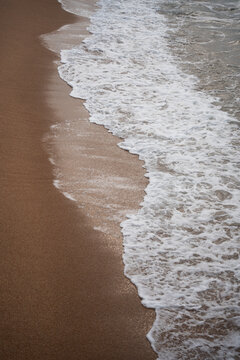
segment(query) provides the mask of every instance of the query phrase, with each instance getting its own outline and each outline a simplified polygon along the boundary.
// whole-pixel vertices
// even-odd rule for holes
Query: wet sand
[[[131,154],[127,151],[123,151],[117,145],[123,141],[109,132],[102,126],[89,122],[89,113],[83,105],[85,101],[68,96],[72,89],[57,75],[60,62],[60,49],[71,49],[75,46],[80,44],[81,40],[90,35],[86,29],[89,24],[89,19],[77,16],[75,22],[54,32],[41,36],[44,45],[58,55],[58,60],[54,63],[55,69],[46,84],[44,92],[48,106],[56,115],[57,121],[53,123],[50,131],[46,134],[44,141],[52,163],[54,165],[55,185],[65,195],[76,201],[75,205],[87,215],[92,227],[99,230],[105,237],[100,241],[106,241],[119,255],[122,251],[122,236],[120,223],[126,219],[126,215],[137,211],[145,195],[144,190],[149,183],[145,176],[144,162],[139,160],[138,156]],[[79,1],[83,4],[84,0]]]
[[[1,313],[0,330],[0,359],[35,360],[109,359],[152,359],[156,357],[145,337],[152,323],[154,316],[153,312],[142,307],[135,288],[123,275],[123,268],[120,251],[114,251],[100,232],[94,231],[88,219],[81,213],[74,203],[65,198],[53,185],[52,167],[42,140],[49,129],[49,125],[57,121],[56,115],[46,103],[46,86],[55,69],[53,63],[54,55],[42,46],[37,36],[52,31],[67,23],[74,21],[74,17],[62,10],[56,0],[0,0],[0,6],[1,68],[0,121],[1,148],[0,209],[1,222],[0,229],[0,250],[1,254],[0,273],[0,309]]]

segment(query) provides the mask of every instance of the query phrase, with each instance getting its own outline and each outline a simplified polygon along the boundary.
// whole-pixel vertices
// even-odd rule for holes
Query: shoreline
[[[43,47],[38,39],[41,34],[50,32],[72,21],[74,17],[61,9],[56,0],[33,1],[25,0],[21,4],[16,0],[12,0],[1,6],[1,34],[4,34],[1,67],[4,71],[1,99],[1,129],[2,149],[1,168],[6,170],[1,178],[1,252],[3,260],[0,266],[1,272],[1,312],[2,318],[0,330],[2,343],[0,350],[1,359],[52,359],[94,359],[152,359],[156,356],[146,338],[146,334],[152,325],[154,317],[153,311],[145,309],[141,304],[134,286],[124,277],[122,260],[118,244],[117,251],[113,251],[113,245],[109,245],[101,232],[93,230],[89,221],[73,202],[63,197],[53,185],[52,168],[42,142],[42,138],[48,131],[50,124],[58,121],[56,114],[46,105],[46,83],[55,76],[55,97],[67,93],[67,85],[53,74],[55,66],[52,61],[57,58]],[[76,100],[69,97],[69,104]]]
[[[104,126],[93,123],[89,120],[90,115],[84,105],[85,101],[70,95],[72,88],[60,76],[56,77],[61,61],[60,50],[68,50],[81,43],[83,39],[91,35],[86,29],[90,23],[89,19],[76,15],[75,22],[52,33],[43,35],[41,39],[46,47],[55,53],[60,59],[54,63],[56,68],[45,90],[47,103],[57,117],[58,121],[52,125],[50,132],[46,136],[45,140],[51,163],[53,164],[55,177],[55,186],[68,198],[75,201],[78,208],[86,214],[94,229],[99,230],[113,246],[121,253],[123,238],[120,226],[121,222],[126,220],[126,215],[137,212],[144,197],[148,181],[145,175],[144,163],[137,155],[131,154],[118,146],[123,140],[109,132]],[[91,1],[89,8],[95,6]]]

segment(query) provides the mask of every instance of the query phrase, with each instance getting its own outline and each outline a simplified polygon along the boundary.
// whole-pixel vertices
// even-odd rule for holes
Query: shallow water
[[[72,96],[86,100],[85,105],[90,114],[90,121],[101,124],[123,140],[120,146],[135,154],[145,161],[146,172],[149,182],[141,209],[123,222],[125,274],[136,284],[144,305],[156,309],[157,319],[148,337],[160,359],[240,359],[239,252],[240,203],[239,160],[239,63],[238,28],[239,2],[229,1],[227,9],[223,1],[212,1],[100,0],[99,9],[91,16],[90,35],[81,45],[61,52],[60,76],[73,87]],[[74,12],[74,2],[69,2],[72,11]]]
[[[168,40],[172,53],[177,56],[177,61],[181,63],[181,67],[184,71],[197,75],[199,80],[198,90],[206,90],[213,95],[219,98],[217,103],[221,105],[222,109],[230,113],[240,120],[240,0],[230,1],[222,0],[200,1],[196,0],[192,1],[173,0],[159,2],[159,13],[164,14],[168,20],[168,26],[170,27]]]

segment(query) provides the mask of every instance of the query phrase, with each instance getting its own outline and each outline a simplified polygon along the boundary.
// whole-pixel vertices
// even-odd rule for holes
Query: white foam
[[[156,308],[157,318],[149,337],[160,359],[184,359],[189,349],[210,354],[218,346],[218,356],[234,356],[235,347],[229,348],[227,340],[229,333],[206,340],[200,331],[198,338],[190,341],[188,336],[177,349],[164,350],[166,345],[162,339],[163,325],[180,338],[180,333],[176,326],[176,319],[190,317],[188,335],[201,322],[207,322],[210,329],[214,329],[214,314],[231,314],[231,320],[236,318],[235,307],[239,300],[238,291],[240,271],[239,260],[239,205],[240,201],[239,186],[239,128],[231,117],[213,104],[215,99],[205,93],[195,90],[197,79],[182,72],[178,67],[175,59],[169,52],[167,40],[167,25],[164,17],[155,11],[161,2],[154,0],[101,0],[99,10],[91,17],[90,36],[80,45],[71,50],[61,51],[60,76],[72,86],[72,96],[86,100],[85,105],[90,114],[90,121],[103,125],[114,134],[124,139],[120,146],[139,156],[145,163],[149,183],[141,210],[136,214],[132,214],[123,222],[125,274],[136,284],[144,306]],[[232,338],[237,334],[232,329]]]
[[[62,192],[66,198],[67,198],[73,201],[77,201],[76,200],[72,195],[67,192]]]
[[[53,165],[55,165],[55,162],[53,158],[49,158],[50,163]]]
[[[64,196],[70,200],[75,201],[76,201],[75,197],[71,194],[65,191],[61,191],[61,192]],[[55,179],[53,182],[54,186],[59,190],[63,190],[60,188],[62,187],[61,185],[61,181],[59,179]]]
[[[66,11],[70,12],[79,16],[89,18],[91,15],[93,11],[93,4],[88,0],[80,0],[82,1],[76,0],[58,0],[58,1]]]
[[[55,179],[53,182],[54,186],[58,189],[60,189],[60,180]]]

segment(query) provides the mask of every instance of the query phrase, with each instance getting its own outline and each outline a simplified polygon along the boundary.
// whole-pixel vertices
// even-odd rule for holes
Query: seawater
[[[103,125],[113,133],[123,139],[119,146],[140,157],[145,162],[146,176],[150,179],[140,211],[131,215],[121,224],[124,241],[124,253],[125,273],[137,287],[143,304],[156,310],[156,320],[148,336],[159,359],[240,359],[240,312],[239,289],[240,265],[239,261],[240,233],[239,98],[239,1],[101,0],[97,11],[91,15],[90,35],[78,46],[61,52],[60,76],[72,87],[71,96],[84,99],[92,122]],[[62,0],[63,6],[68,10],[81,15],[77,0]]]

